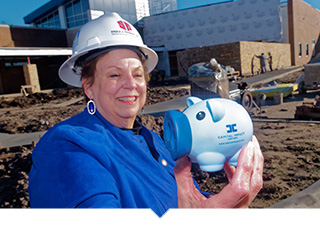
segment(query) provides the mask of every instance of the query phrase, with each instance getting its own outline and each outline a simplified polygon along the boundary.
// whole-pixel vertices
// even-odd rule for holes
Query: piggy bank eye
[[[205,117],[205,112],[201,111],[197,113],[196,118],[198,120],[203,120]]]

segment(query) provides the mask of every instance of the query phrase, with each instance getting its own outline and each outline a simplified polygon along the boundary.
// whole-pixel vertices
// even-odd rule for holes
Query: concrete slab
[[[21,93],[13,93],[11,94],[2,94],[0,95],[0,99],[3,98],[13,98],[23,96],[23,94]],[[38,92],[40,93],[50,93],[55,89],[48,89],[46,90],[42,90]]]
[[[186,99],[191,96],[190,95],[186,95],[175,99],[173,99],[163,102],[148,106],[145,106],[143,110],[138,113],[141,114],[146,114],[158,117],[159,116],[164,116],[165,112],[169,110],[176,110],[183,111],[187,106]]]
[[[297,72],[302,70],[305,67],[301,66],[295,66],[297,67],[292,67],[285,69],[278,70],[262,74],[256,76],[243,79],[241,81],[245,82],[249,85],[252,86],[258,84],[265,84],[272,81],[276,80],[285,76],[291,73]],[[238,81],[234,82],[230,82],[229,84],[229,87],[230,91],[237,89],[237,85]]]
[[[320,180],[315,183],[307,188],[284,200],[269,207],[270,208],[320,208]]]
[[[35,142],[38,142],[39,140],[43,135],[46,131],[42,131],[44,132],[38,132],[23,134],[12,134],[0,133],[0,147],[1,149],[5,148],[21,146],[26,145],[32,145],[34,141]]]

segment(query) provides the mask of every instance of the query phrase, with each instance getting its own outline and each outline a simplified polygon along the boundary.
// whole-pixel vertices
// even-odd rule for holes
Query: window
[[[298,49],[299,57],[302,57],[302,47],[301,43],[298,43]]]
[[[309,44],[306,44],[306,57],[310,56],[309,55]]]
[[[88,21],[87,12],[86,13],[87,9],[84,6],[83,0],[75,0],[65,5],[66,16],[67,20],[67,27],[70,28],[83,25],[84,24]]]
[[[59,15],[58,11],[55,11],[51,13],[40,19],[35,23],[37,27],[48,28],[61,28],[60,22]]]
[[[5,62],[5,67],[9,67],[22,66],[28,64],[28,62]]]
[[[312,43],[312,56],[314,57],[316,53],[315,52],[315,41],[313,38]]]

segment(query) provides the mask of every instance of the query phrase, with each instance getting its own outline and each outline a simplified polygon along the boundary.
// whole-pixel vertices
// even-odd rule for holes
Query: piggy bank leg
[[[237,163],[238,157],[240,153],[241,149],[240,149],[236,154],[227,161],[229,165],[236,166],[237,166]]]
[[[200,166],[200,168],[204,171],[210,172],[214,172],[222,170],[224,165],[225,160],[225,156],[219,153],[213,152],[204,152],[196,156],[196,161],[197,160]]]

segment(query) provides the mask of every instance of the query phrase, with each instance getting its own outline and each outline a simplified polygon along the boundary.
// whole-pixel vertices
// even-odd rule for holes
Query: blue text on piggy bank
[[[166,112],[164,120],[164,141],[174,160],[187,154],[192,162],[198,162],[203,171],[213,172],[221,170],[225,162],[236,167],[239,154],[242,148],[251,140],[253,133],[253,126],[251,118],[245,108],[236,102],[228,99],[220,98],[214,98],[203,100],[196,97],[188,97],[187,102],[188,108],[182,112],[171,110]]]

